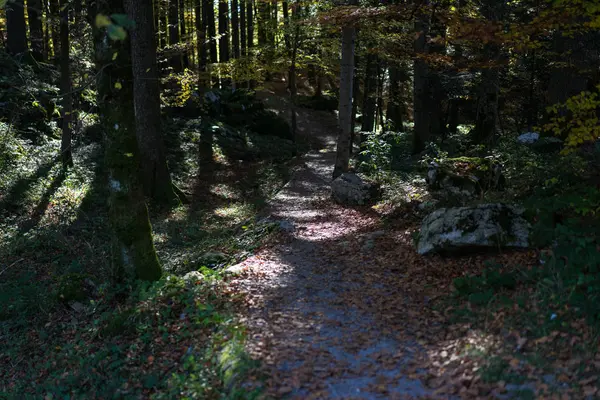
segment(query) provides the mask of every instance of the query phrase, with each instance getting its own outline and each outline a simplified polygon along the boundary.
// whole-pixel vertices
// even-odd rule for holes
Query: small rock
[[[192,271],[183,276],[183,280],[185,281],[186,285],[188,288],[192,288],[196,286],[196,285],[204,280],[204,276],[198,271]]]
[[[72,302],[71,304],[70,302],[70,307],[76,312],[82,312],[85,310],[85,306],[82,303],[78,302]]]
[[[379,185],[374,183],[365,181],[357,175],[353,173],[344,173],[333,181],[331,185],[332,196],[336,202],[346,205],[365,205],[379,195]]]
[[[517,141],[524,144],[530,144],[534,143],[538,141],[540,137],[540,134],[536,132],[528,132],[518,136]]]

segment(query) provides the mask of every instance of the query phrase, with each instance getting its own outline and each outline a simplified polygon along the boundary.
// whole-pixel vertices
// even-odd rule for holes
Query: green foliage
[[[391,169],[392,156],[391,152],[394,144],[400,144],[403,133],[391,132],[361,132],[361,136],[366,138],[365,142],[361,144],[360,161],[359,166],[363,171],[380,176],[380,172],[387,171]]]
[[[83,301],[87,296],[86,289],[86,275],[79,273],[70,273],[60,276],[56,291],[56,296],[58,300],[63,302],[78,301]]]
[[[552,132],[554,135],[566,138],[565,145],[564,154],[571,152],[586,142],[593,142],[600,138],[600,122],[597,111],[600,107],[600,99],[597,92],[591,92],[587,91],[571,97],[563,104],[557,104],[548,108],[547,111],[551,116],[550,122],[544,125],[543,129],[548,132]],[[596,88],[600,91],[600,85]]]
[[[514,272],[500,272],[497,266],[487,268],[481,276],[468,276],[455,279],[453,283],[458,295],[467,297],[469,302],[475,305],[484,305],[489,303],[497,292],[504,290],[511,290],[515,289],[517,282]]]

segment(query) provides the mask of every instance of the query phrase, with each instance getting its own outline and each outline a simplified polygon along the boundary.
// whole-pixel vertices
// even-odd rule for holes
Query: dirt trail
[[[323,148],[308,153],[302,159],[302,167],[270,203],[268,209],[270,217],[292,223],[294,230],[282,236],[276,245],[260,252],[232,269],[242,272],[235,283],[247,297],[249,306],[243,321],[249,328],[249,352],[262,362],[262,367],[268,375],[268,394],[276,398],[363,399],[408,398],[425,395],[429,392],[419,380],[407,378],[401,371],[419,348],[414,342],[397,340],[364,306],[369,297],[391,293],[385,280],[368,275],[368,270],[360,271],[354,263],[362,253],[368,257],[381,232],[374,232],[378,219],[366,210],[344,209],[329,201],[329,188],[335,157],[336,118],[334,114],[300,109],[298,119],[300,133],[315,135],[323,144]],[[382,299],[371,298],[373,307]],[[360,305],[353,303],[360,297]]]

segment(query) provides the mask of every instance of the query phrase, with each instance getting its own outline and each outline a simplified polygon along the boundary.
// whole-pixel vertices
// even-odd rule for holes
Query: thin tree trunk
[[[240,56],[240,36],[239,13],[239,7],[238,0],[232,0],[231,5],[232,34],[232,42],[233,58],[238,59]]]
[[[374,130],[375,122],[376,103],[377,73],[377,69],[378,57],[374,54],[368,54],[366,59],[365,78],[364,77],[365,84],[363,105],[362,114],[362,123],[361,132],[371,132]],[[361,147],[364,142],[365,137],[361,137]]]
[[[61,153],[62,163],[64,168],[73,167],[72,150],[72,128],[73,116],[72,81],[70,67],[70,49],[69,26],[69,5],[68,1],[63,0],[64,4],[61,4],[60,27],[61,52],[60,59],[61,84],[60,87],[62,99],[62,126]]]
[[[239,0],[239,19],[240,41],[240,53],[242,57],[247,55],[247,34],[246,11],[246,0]]]
[[[23,0],[15,0],[7,5],[6,15],[7,21],[7,50],[9,54],[14,55],[21,54],[27,52],[27,41],[25,17],[24,3]]]
[[[202,0],[196,0],[196,6],[195,10],[196,16],[196,23],[197,41],[199,61],[198,64],[199,82],[199,91],[204,92],[210,85],[210,77],[207,73],[208,52],[207,35],[207,26],[206,7],[202,7]]]
[[[141,185],[138,178],[137,150],[135,132],[132,74],[129,40],[115,42],[109,39],[104,29],[98,29],[92,21],[92,28],[94,33],[95,53],[97,70],[101,71],[98,77],[98,102],[102,124],[106,139],[105,151],[106,155],[105,163],[109,176],[109,219],[112,230],[111,261],[117,276],[122,280],[129,277],[152,281],[161,278],[162,271],[152,239],[152,231]],[[109,0],[98,4],[102,7],[93,11],[108,15],[115,13],[124,13],[123,0]],[[117,81],[121,85],[115,88]],[[149,40],[154,44],[154,37]]]
[[[52,46],[53,50],[52,55],[54,58],[59,57],[60,53],[60,43],[59,26],[55,21],[59,18],[60,14],[59,0],[48,0],[49,12],[49,17],[51,30]]]
[[[400,67],[394,63],[389,69],[390,84],[389,87],[389,98],[387,106],[386,116],[389,124],[391,124],[391,128],[397,131],[403,129],[403,116],[402,109],[401,86],[400,87],[401,76]]]
[[[342,50],[339,99],[339,128],[338,133],[336,161],[333,176],[334,179],[349,170],[351,133],[352,101],[354,73],[354,62],[355,28],[352,26],[345,26],[342,30]]]
[[[180,44],[179,23],[179,0],[169,0],[169,9],[168,20],[169,26],[169,45],[173,54],[170,59],[170,63],[173,68],[174,72],[182,72],[183,70],[182,59],[181,54],[177,49],[176,51],[176,46]]]
[[[27,10],[29,25],[29,30],[32,54],[35,60],[40,61],[45,61],[44,48],[44,42],[42,20],[42,0],[28,0],[27,6]]]
[[[254,13],[252,0],[246,0],[247,4],[247,42],[248,52],[250,52],[250,49],[254,47]]]
[[[266,45],[268,40],[267,35],[267,26],[269,18],[269,5],[266,0],[259,0],[257,7],[258,9],[258,45],[262,47]]]
[[[230,51],[229,44],[230,46],[229,17],[229,5],[228,0],[219,0],[219,15],[218,19],[219,41],[219,63],[225,63],[229,62],[230,56]],[[221,81],[221,86],[222,88],[230,86],[230,80],[222,78]]]
[[[185,0],[180,0],[179,9],[180,36],[180,42],[184,44],[185,47],[183,51],[182,58],[182,69],[189,68],[189,51],[187,46],[188,42],[187,33],[185,11]]]
[[[415,24],[415,28],[416,38],[414,44],[416,56],[414,63],[414,124],[413,147],[413,153],[417,154],[423,151],[427,143],[430,139],[430,125],[431,121],[428,107],[430,103],[429,99],[430,95],[429,90],[429,67],[427,63],[421,56],[427,53],[428,49],[427,44],[427,39],[429,28],[429,15],[423,12],[418,15]]]

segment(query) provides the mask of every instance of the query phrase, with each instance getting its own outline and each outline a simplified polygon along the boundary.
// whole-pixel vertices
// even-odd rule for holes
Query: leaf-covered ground
[[[568,309],[556,312],[541,307],[532,289],[510,279],[474,278],[492,270],[498,278],[536,269],[540,264],[538,251],[485,254],[450,258],[418,256],[412,239],[420,221],[417,209],[408,204],[388,215],[370,208],[344,208],[330,201],[328,188],[334,157],[334,119],[321,114],[308,128],[329,145],[304,157],[304,167],[269,204],[269,214],[287,229],[276,243],[229,270],[235,278],[229,284],[245,295],[245,305],[240,312],[242,321],[249,329],[247,348],[253,358],[260,361],[267,379],[265,388],[267,397],[296,399],[511,398],[591,398],[596,394],[599,362],[593,328],[583,320],[567,320]],[[455,278],[481,279],[481,285],[495,285],[496,292],[477,292],[466,298],[459,296],[455,288]],[[248,380],[245,387],[261,386],[263,381]]]

